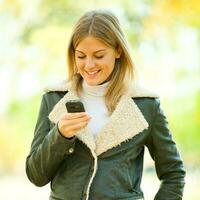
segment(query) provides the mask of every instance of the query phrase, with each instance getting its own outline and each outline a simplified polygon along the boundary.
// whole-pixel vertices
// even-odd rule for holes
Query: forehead
[[[87,37],[81,40],[75,49],[75,50],[83,52],[93,52],[98,51],[102,49],[107,50],[107,49],[111,49],[111,47],[110,47],[100,40],[100,39],[90,36]]]

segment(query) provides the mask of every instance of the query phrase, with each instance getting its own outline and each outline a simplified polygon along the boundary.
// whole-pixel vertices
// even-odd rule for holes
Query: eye
[[[100,59],[104,57],[104,55],[100,55],[102,56],[95,56],[95,58]]]
[[[84,57],[86,56],[77,56],[77,58],[82,59],[86,58]]]

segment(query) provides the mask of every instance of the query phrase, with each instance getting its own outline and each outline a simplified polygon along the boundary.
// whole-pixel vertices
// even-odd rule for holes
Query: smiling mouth
[[[101,70],[98,70],[90,72],[86,71],[86,73],[90,76],[94,76],[98,74]]]

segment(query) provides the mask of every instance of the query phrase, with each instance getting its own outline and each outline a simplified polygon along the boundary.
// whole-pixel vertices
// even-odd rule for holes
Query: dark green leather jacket
[[[88,127],[83,129],[72,139],[67,139],[61,136],[57,128],[57,123],[61,115],[66,111],[64,103],[68,100],[78,98],[73,88],[69,84],[51,88],[43,96],[30,153],[29,154],[26,161],[26,173],[31,182],[38,186],[43,186],[51,181],[51,189],[50,200],[143,200],[144,196],[140,186],[142,176],[144,148],[146,145],[155,163],[157,175],[161,182],[160,187],[155,197],[155,200],[181,200],[183,191],[185,172],[178,151],[169,131],[165,115],[160,107],[159,99],[151,93],[140,88],[136,88],[122,97],[115,110],[106,125],[100,131],[95,141]]]

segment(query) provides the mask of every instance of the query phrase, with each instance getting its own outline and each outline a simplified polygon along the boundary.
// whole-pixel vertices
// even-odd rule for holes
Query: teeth
[[[88,74],[93,75],[97,73],[99,71],[96,71],[92,72],[87,72]]]

